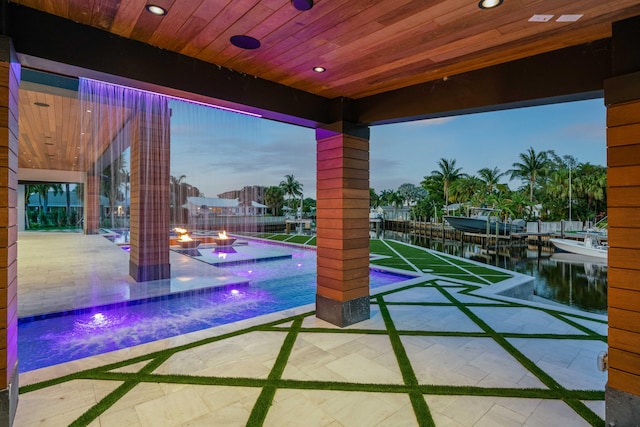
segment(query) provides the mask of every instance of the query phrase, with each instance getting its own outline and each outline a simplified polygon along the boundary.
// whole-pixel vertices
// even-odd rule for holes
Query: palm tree
[[[547,152],[542,152],[536,153],[531,146],[526,153],[519,153],[520,162],[513,163],[513,169],[506,172],[510,174],[510,179],[518,178],[528,182],[529,188],[529,201],[533,202],[533,192],[536,181],[539,175],[543,175],[546,173],[549,162]]]
[[[506,174],[500,171],[497,167],[492,168],[494,169],[483,168],[478,171],[479,177],[485,185],[487,194],[492,194],[494,190],[499,183],[500,178]]]
[[[512,192],[509,198],[506,202],[506,209],[510,212],[514,213],[516,218],[521,218],[528,219],[531,213],[532,202],[528,200],[526,196],[519,192]]]
[[[481,179],[475,176],[466,176],[455,180],[451,184],[449,190],[450,196],[452,201],[462,203],[470,201],[474,199],[479,199],[479,201],[484,202],[486,198],[482,191],[483,183]]]
[[[54,196],[62,192],[62,188],[61,184],[56,184],[46,183],[44,184],[39,184],[31,186],[33,188],[34,192],[38,194],[39,200],[40,210],[39,220],[45,220],[45,215],[48,209],[48,202],[49,190],[52,189]]]
[[[283,205],[284,201],[284,192],[281,187],[275,186],[271,186],[266,189],[265,194],[265,203],[272,209],[272,213],[275,217],[278,212]]]
[[[107,197],[109,202],[110,220],[111,227],[115,227],[115,206],[117,201],[122,199],[123,195],[120,189],[121,182],[123,181],[122,176],[122,171],[125,165],[125,159],[120,155],[114,159],[112,163],[110,164],[103,170],[101,180],[102,194]]]
[[[438,162],[439,170],[435,170],[431,172],[431,177],[441,180],[445,202],[446,209],[448,210],[449,200],[449,190],[451,183],[467,174],[461,173],[461,168],[455,168],[456,160],[454,159],[447,159],[441,158]]]
[[[371,188],[370,189],[370,208],[376,208],[379,206],[380,198],[375,191],[375,189]]]
[[[66,219],[67,225],[71,225],[71,214],[70,189],[70,185],[69,183],[65,183],[65,187],[66,205]]]
[[[30,229],[29,212],[29,207],[31,192],[31,187],[29,184],[25,184],[24,202],[25,210],[24,209],[25,215],[25,229]]]
[[[598,210],[596,206],[598,201],[602,201],[606,199],[606,191],[607,181],[606,168],[601,166],[597,166],[586,163],[579,166],[579,173],[581,177],[580,182],[580,188],[583,196],[587,198],[587,208],[588,212],[592,212],[592,205],[595,207],[593,211],[597,216]]]
[[[303,187],[301,183],[296,180],[293,174],[289,174],[285,176],[285,180],[281,181],[279,185],[283,191],[288,197],[288,202],[289,208],[293,209],[292,205],[291,200],[296,198],[296,196],[303,196],[302,189]]]

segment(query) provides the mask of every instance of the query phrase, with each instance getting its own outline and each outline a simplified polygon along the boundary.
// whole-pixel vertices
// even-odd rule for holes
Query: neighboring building
[[[183,206],[188,209],[190,218],[194,218],[211,215],[228,216],[239,215],[252,216],[264,216],[269,208],[265,205],[252,200],[250,206],[243,206],[239,199],[219,198],[197,197],[187,197],[187,203]]]
[[[239,190],[233,190],[222,193],[217,195],[220,199],[225,199],[251,200],[263,205],[265,201],[265,193],[268,187],[253,185],[255,186],[246,186]]]

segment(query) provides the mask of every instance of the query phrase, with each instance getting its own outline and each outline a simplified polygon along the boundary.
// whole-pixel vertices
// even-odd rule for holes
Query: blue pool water
[[[195,291],[186,294],[167,296],[139,303],[119,304],[93,309],[80,311],[67,315],[19,322],[18,341],[20,373],[69,361],[212,327],[308,304],[315,302],[316,273],[315,268],[315,251],[293,251],[291,259],[229,265],[225,270],[249,280],[249,283]],[[371,270],[370,285],[374,288],[409,279],[409,277]]]

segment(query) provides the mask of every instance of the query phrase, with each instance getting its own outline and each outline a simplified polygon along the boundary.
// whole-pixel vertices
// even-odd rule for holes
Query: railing
[[[196,217],[191,218],[187,228],[194,230],[216,230],[239,231],[252,232],[275,231],[284,231],[286,217],[282,216],[275,217],[271,216],[217,216],[211,215],[209,216],[196,218]]]
[[[541,222],[527,222],[526,232],[531,233],[560,234],[563,232],[578,231],[583,231],[584,223],[581,221],[565,221],[545,222]]]

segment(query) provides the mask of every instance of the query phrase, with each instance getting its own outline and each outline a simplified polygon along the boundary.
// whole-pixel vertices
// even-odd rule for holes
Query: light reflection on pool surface
[[[19,322],[19,348],[20,372],[27,371],[178,335],[308,304],[315,302],[316,271],[315,266],[315,251],[305,250],[294,250],[291,259],[254,263],[244,263],[223,267],[231,273],[250,279],[250,283],[202,290],[176,296],[169,296],[143,303],[133,304],[118,304],[83,313],[23,322]],[[371,270],[371,287],[374,288],[409,279],[408,277]]]

